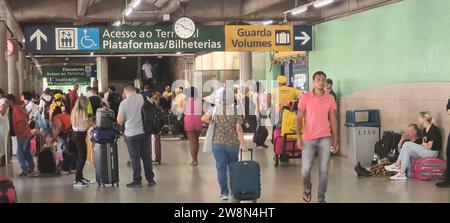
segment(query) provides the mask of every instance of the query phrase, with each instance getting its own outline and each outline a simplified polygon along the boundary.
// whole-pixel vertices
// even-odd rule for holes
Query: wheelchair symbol
[[[89,30],[85,29],[83,30],[84,34],[83,37],[82,37],[80,42],[83,47],[89,49],[93,47],[97,46],[97,45],[93,39],[91,39],[91,37],[87,35],[87,31]]]

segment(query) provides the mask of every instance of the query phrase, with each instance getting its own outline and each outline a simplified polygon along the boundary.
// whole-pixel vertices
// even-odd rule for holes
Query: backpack
[[[115,93],[111,93],[110,95],[111,97],[110,104],[110,108],[114,111],[116,116],[117,116],[119,107],[121,102],[122,102],[122,98],[119,94]]]
[[[389,154],[396,150],[399,142],[401,138],[401,134],[393,132],[394,131],[384,131],[381,140],[378,141],[375,145],[375,156],[380,160],[384,158],[388,157]]]
[[[50,149],[46,149],[38,154],[38,169],[41,173],[48,174],[55,173],[56,171],[56,163],[55,158],[53,153]]]
[[[17,197],[14,184],[13,183],[13,182],[6,177],[4,176],[0,176],[0,203],[17,203]]]
[[[144,131],[148,134],[158,134],[161,130],[161,124],[160,115],[155,105],[148,101],[146,97],[144,96],[143,95],[144,101],[144,103],[142,107],[141,112],[144,129]]]

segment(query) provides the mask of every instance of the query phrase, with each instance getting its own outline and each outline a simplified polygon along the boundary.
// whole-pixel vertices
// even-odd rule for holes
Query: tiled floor
[[[0,175],[6,174],[14,181],[20,202],[148,202],[222,202],[218,199],[219,189],[216,180],[216,172],[212,155],[200,152],[199,159],[200,164],[196,167],[191,167],[188,141],[163,140],[162,145],[163,164],[154,166],[154,169],[158,185],[152,188],[146,187],[138,189],[125,188],[125,184],[131,180],[131,169],[126,164],[128,156],[125,145],[121,140],[119,144],[120,170],[120,188],[97,188],[97,184],[84,188],[76,189],[72,188],[73,175],[47,178],[18,178],[19,168],[15,161],[12,166],[0,167]],[[385,177],[373,178],[357,178],[351,166],[345,157],[333,157],[330,166],[330,177],[327,196],[327,202],[446,202],[450,202],[450,189],[439,189],[435,187],[433,182],[426,182],[415,180],[409,180],[401,182],[394,182]],[[300,171],[301,160],[293,160],[288,164],[284,164],[274,168],[272,158],[273,152],[271,147],[265,150],[259,150],[255,152],[255,159],[261,164],[262,172],[262,198],[257,202],[301,202]],[[312,175],[313,181],[313,202],[316,201],[317,182],[318,174],[317,164],[315,162]],[[86,165],[85,170],[85,177],[95,179],[93,165]]]

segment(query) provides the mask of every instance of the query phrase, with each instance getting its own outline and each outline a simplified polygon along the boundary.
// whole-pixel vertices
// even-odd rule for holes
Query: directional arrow
[[[301,34],[304,36],[297,36],[296,35],[295,40],[303,40],[303,43],[302,41],[301,45],[305,45],[311,38],[310,37],[307,33],[302,31]]]
[[[41,50],[41,39],[43,39],[46,43],[47,41],[47,36],[39,29],[38,29],[31,35],[30,40],[31,43],[35,38],[36,40],[36,48],[37,50]]]

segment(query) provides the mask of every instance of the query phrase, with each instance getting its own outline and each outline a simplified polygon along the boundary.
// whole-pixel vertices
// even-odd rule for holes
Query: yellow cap
[[[54,95],[54,99],[57,100],[65,97],[61,94],[59,93],[58,93]]]
[[[287,78],[285,76],[281,75],[277,78],[278,83],[283,84],[287,83]]]

